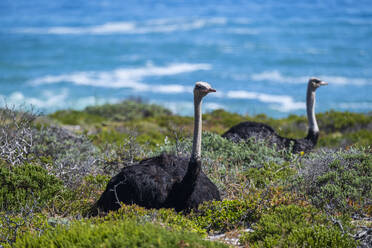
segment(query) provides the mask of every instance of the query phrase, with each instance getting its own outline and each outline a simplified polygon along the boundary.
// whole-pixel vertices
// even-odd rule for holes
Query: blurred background
[[[37,0],[0,0],[0,104],[31,104],[45,113],[49,113],[59,109],[82,109],[89,105],[117,102],[130,97],[139,97],[146,101],[166,106],[176,113],[187,115],[193,114],[192,88],[195,81],[209,81],[219,92],[208,96],[204,106],[205,111],[221,108],[242,114],[255,114],[264,113],[273,117],[284,117],[290,114],[305,114],[305,95],[308,77],[315,76],[329,82],[329,86],[320,88],[317,92],[317,113],[333,109],[343,111],[368,112],[372,110],[372,1],[289,1],[285,0],[245,1],[212,0],[196,1],[141,1],[137,0],[115,1],[91,0],[87,1]]]

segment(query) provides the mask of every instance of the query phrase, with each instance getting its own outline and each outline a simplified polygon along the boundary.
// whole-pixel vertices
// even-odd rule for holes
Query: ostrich
[[[148,208],[173,208],[177,211],[188,210],[195,208],[201,203],[205,201],[220,200],[220,195],[217,188],[201,170],[201,144],[202,122],[202,112],[201,108],[202,100],[208,93],[217,91],[205,82],[196,82],[194,90],[194,107],[195,111],[193,144],[191,158],[183,158],[164,153],[158,156],[142,160],[138,163],[124,168],[115,176],[110,180],[105,190],[92,209],[92,215],[96,215],[101,211],[106,212],[120,208],[120,202],[127,204],[136,204]]]
[[[282,137],[277,134],[270,126],[262,123],[252,122],[243,122],[236,125],[231,128],[221,136],[233,141],[237,142],[251,138],[268,140],[272,144],[276,144],[280,148],[288,148],[293,145],[293,152],[296,153],[303,151],[303,152],[307,152],[311,150],[316,144],[318,139],[319,134],[319,130],[316,119],[315,114],[315,92],[317,88],[323,85],[329,84],[316,78],[310,78],[308,82],[306,101],[308,123],[309,127],[307,137],[300,139],[295,139]]]

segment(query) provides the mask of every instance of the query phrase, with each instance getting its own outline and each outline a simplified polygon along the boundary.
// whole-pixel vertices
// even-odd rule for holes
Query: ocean
[[[309,77],[317,77],[328,82],[328,86],[317,89],[316,112],[333,110],[360,112],[372,112],[372,1],[309,1],[268,0],[256,1],[221,0],[187,1],[167,0],[163,1],[143,0],[73,0],[0,0],[0,105],[32,106],[45,114],[61,109],[82,109],[89,105],[118,102],[133,97],[164,106],[179,114],[189,115],[193,113],[192,89],[195,81],[208,81],[218,92],[205,98],[203,107],[205,112],[220,108],[234,112],[253,115],[262,113],[277,118],[295,114],[304,115],[306,86]]]

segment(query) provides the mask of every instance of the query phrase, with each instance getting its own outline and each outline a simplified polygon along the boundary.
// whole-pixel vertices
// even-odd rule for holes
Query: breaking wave
[[[254,81],[270,81],[274,82],[285,83],[302,84],[308,81],[310,76],[301,76],[297,77],[289,76],[285,76],[276,70],[272,71],[265,71],[261,73],[253,74],[251,75],[250,79]],[[343,85],[355,85],[359,86],[368,85],[372,85],[372,79],[358,78],[351,78],[339,76],[319,75],[317,77],[323,80],[328,82],[331,86],[332,84]]]
[[[224,25],[226,22],[226,18],[216,18],[189,20],[181,19],[160,19],[141,22],[130,21],[126,22],[109,22],[104,24],[92,26],[79,27],[61,26],[41,28],[24,28],[18,29],[15,31],[19,33],[42,34],[67,35],[84,35],[88,34],[93,35],[125,34],[136,34],[159,33],[169,33],[177,31],[184,31],[200,29],[208,26],[219,25]]]
[[[274,95],[254,92],[242,91],[229,91],[226,95],[226,97],[234,99],[243,99],[258,100],[258,101],[271,104],[270,107],[281,112],[288,112],[296,110],[305,109],[306,109],[306,105],[305,102],[301,102],[295,101],[292,97],[284,95]]]
[[[18,91],[13,92],[8,96],[0,95],[0,106],[4,107],[5,105],[18,107],[27,106],[31,106],[41,110],[46,110],[47,112],[54,111],[60,109],[82,109],[87,106],[108,103],[112,103],[119,102],[121,99],[113,98],[99,98],[92,96],[81,97],[72,99],[69,98],[69,90],[65,88],[64,89],[51,91],[52,90],[43,90],[40,95],[31,97],[27,96],[22,93]]]
[[[61,75],[50,75],[34,79],[30,83],[35,86],[39,85],[66,82],[72,83],[76,85],[82,85],[98,87],[113,88],[129,88],[138,91],[149,91],[161,93],[174,93],[191,92],[192,87],[174,84],[172,85],[151,85],[143,83],[142,81],[145,77],[156,76],[167,76],[203,70],[210,70],[211,66],[208,64],[198,64],[181,63],[177,64],[171,64],[167,66],[155,66],[151,64],[147,64],[146,66],[137,68],[120,68],[112,71],[96,72],[97,71],[89,72],[79,72]]]

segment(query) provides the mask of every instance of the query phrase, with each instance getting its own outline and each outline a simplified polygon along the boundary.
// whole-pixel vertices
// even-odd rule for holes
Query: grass
[[[244,234],[240,239],[241,243],[250,247],[316,247],[320,248],[325,247],[342,247],[347,248],[356,247],[356,243],[352,238],[345,234],[344,234],[321,214],[312,207],[302,207],[294,205],[289,205],[287,206],[279,206],[271,211],[262,215],[260,219],[253,227],[254,231]]]
[[[151,223],[138,223],[129,219],[116,221],[109,220],[101,223],[93,223],[89,220],[83,221],[77,221],[72,223],[68,226],[58,226],[54,229],[45,231],[42,235],[38,235],[27,233],[15,242],[14,247],[38,247],[42,248],[47,247],[160,247],[228,247],[222,243],[206,241],[196,234],[185,231],[171,231]]]

